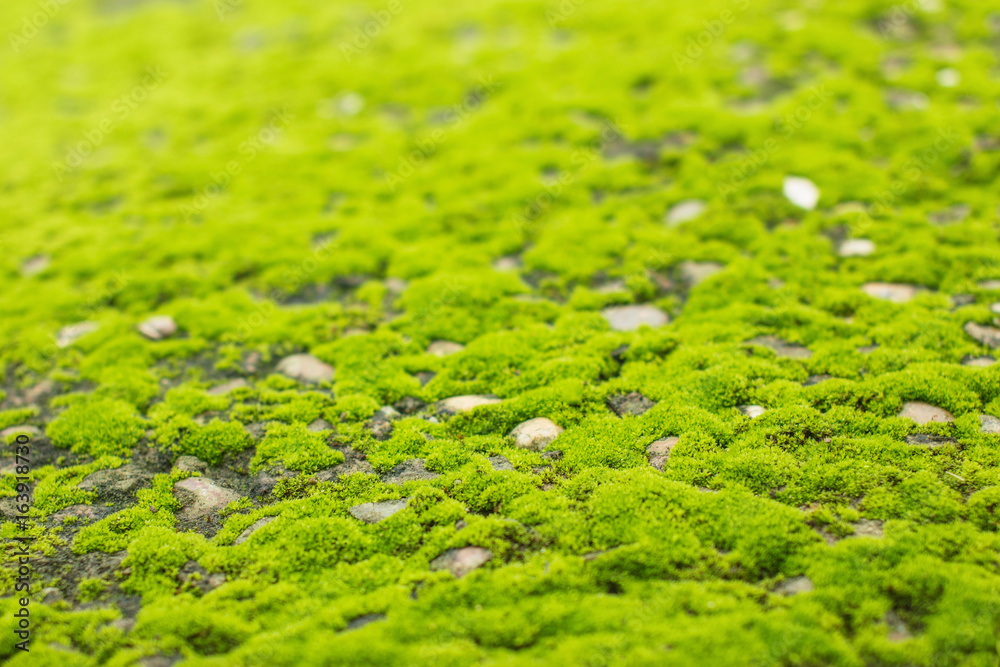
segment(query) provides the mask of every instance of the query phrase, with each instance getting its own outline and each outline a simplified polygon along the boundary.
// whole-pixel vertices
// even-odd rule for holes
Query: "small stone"
[[[171,316],[154,316],[139,324],[137,328],[139,332],[147,338],[156,341],[172,336],[177,330],[177,325]]]
[[[333,426],[328,422],[322,418],[318,418],[307,426],[307,430],[311,432],[319,432],[332,430]]]
[[[658,470],[662,470],[669,457],[672,450],[680,439],[676,436],[669,437],[657,440],[652,443],[646,448],[646,452],[650,465]]]
[[[877,299],[897,303],[906,303],[916,296],[920,290],[917,286],[902,284],[878,283],[869,283],[862,286],[862,290],[871,297]]]
[[[716,262],[703,262],[685,261],[680,264],[680,272],[682,280],[690,286],[693,287],[700,284],[723,269],[723,265]]]
[[[876,246],[874,242],[867,239],[847,239],[839,246],[839,255],[842,257],[859,257],[870,256],[876,252]]]
[[[657,404],[636,391],[628,394],[609,397],[606,400],[608,407],[620,417],[627,415],[641,415]]]
[[[919,424],[953,422],[954,418],[951,413],[939,407],[922,402],[908,402],[904,404],[898,416],[904,418],[908,418]]]
[[[875,520],[863,519],[853,525],[855,530],[854,537],[859,537],[884,538],[884,522],[880,520]]]
[[[41,600],[43,604],[51,605],[64,599],[62,593],[59,589],[52,587],[48,587],[40,590]]]
[[[409,499],[403,498],[404,499],[382,501],[362,504],[349,508],[348,512],[355,518],[370,524],[377,523],[391,516],[405,508]]]
[[[1000,302],[998,302],[990,305],[990,310],[993,314],[998,315],[1000,315]]]
[[[343,631],[355,630],[361,628],[374,622],[380,621],[386,618],[385,614],[370,613],[355,618],[348,622]]]
[[[955,204],[945,209],[928,213],[928,219],[932,224],[941,225],[947,225],[956,224],[964,221],[969,215],[972,209],[966,204]]]
[[[624,280],[614,280],[598,286],[595,290],[597,293],[606,295],[611,294],[615,294],[629,291]]]
[[[238,545],[247,541],[251,535],[264,526],[278,518],[274,516],[267,516],[258,520],[248,527],[234,540],[233,544]]]
[[[978,288],[989,291],[1000,291],[1000,280],[989,280],[978,283]]]
[[[782,581],[775,589],[775,593],[786,596],[790,596],[810,592],[814,590],[814,584],[807,576],[796,576]]]
[[[967,322],[963,329],[970,336],[982,344],[994,349],[1000,348],[1000,330],[993,327],[985,326],[980,325],[974,322]]]
[[[390,277],[385,280],[385,288],[391,293],[397,295],[403,293],[407,287],[407,282],[401,278],[395,277]]]
[[[818,187],[810,180],[806,178],[793,176],[786,176],[783,182],[783,194],[790,202],[799,207],[808,210],[814,210],[820,198],[820,192]]]
[[[962,364],[966,366],[979,367],[987,367],[996,363],[996,358],[989,356],[982,356],[978,357],[970,357],[963,360]]]
[[[507,257],[502,257],[496,260],[493,264],[494,269],[498,271],[515,271],[519,270],[521,266],[521,262],[519,258],[515,256],[505,256]]]
[[[512,471],[516,470],[509,460],[502,456],[494,456],[489,458],[490,463],[495,471]]]
[[[981,415],[980,419],[981,423],[981,430],[983,433],[1000,434],[1000,419],[992,415]]]
[[[741,405],[737,409],[750,419],[754,419],[763,415],[766,411],[766,409],[758,405]]]
[[[456,414],[470,411],[480,406],[496,404],[502,400],[491,394],[484,395],[469,395],[452,397],[439,401],[437,405],[438,411],[448,414]]]
[[[961,81],[961,74],[955,68],[942,68],[936,72],[935,78],[940,86],[948,88],[956,87]]]
[[[387,484],[401,484],[412,481],[431,480],[441,476],[437,473],[425,469],[425,459],[418,459],[406,460],[392,468],[383,478],[383,482]]]
[[[424,409],[426,406],[425,402],[413,397],[405,397],[393,405],[396,410],[405,415],[409,415],[414,414]]]
[[[241,365],[243,369],[246,373],[256,373],[262,360],[262,354],[258,351],[255,350],[250,352],[242,362]]]
[[[370,421],[366,423],[366,428],[377,441],[386,441],[390,439],[394,428],[392,421],[379,413],[375,413]]]
[[[431,571],[449,570],[457,579],[467,575],[493,558],[493,554],[490,550],[479,547],[470,546],[456,549],[449,549],[429,563]]]
[[[69,346],[84,336],[99,329],[99,324],[95,322],[86,321],[64,327],[58,332],[56,342],[57,347],[64,348]]]
[[[218,512],[232,502],[238,500],[240,496],[234,492],[218,485],[213,480],[203,477],[195,477],[178,481],[174,485],[175,493],[179,492],[179,499],[184,506],[177,518],[191,519]]]
[[[807,359],[812,356],[812,352],[806,348],[801,346],[789,343],[773,336],[761,336],[745,342],[748,344],[765,347],[774,351],[777,356],[786,358],[797,359]]]
[[[897,643],[909,640],[912,636],[911,631],[895,610],[891,610],[885,614],[885,622],[888,628],[887,639],[891,642]]]
[[[831,379],[834,377],[828,374],[817,374],[815,375],[809,375],[805,381],[803,382],[803,386],[812,386]]]
[[[80,489],[96,491],[101,498],[110,497],[117,495],[128,495],[134,493],[148,477],[137,465],[127,464],[115,469],[106,469],[98,470],[88,475],[76,487]]]
[[[628,305],[605,308],[602,313],[613,331],[635,331],[642,326],[659,327],[669,323],[669,317],[661,309],[648,305]]]
[[[213,396],[218,396],[227,394],[237,389],[248,387],[248,383],[242,378],[236,378],[225,383],[209,389],[206,393]]]
[[[421,371],[414,374],[422,386],[426,386],[436,375],[436,372],[426,371]]]
[[[708,206],[703,200],[693,199],[689,199],[677,203],[668,210],[665,216],[665,221],[668,226],[677,226],[694,219],[700,216]]]
[[[36,255],[26,260],[22,265],[21,270],[22,276],[29,277],[39,274],[49,267],[50,263],[50,258],[46,255]]]
[[[969,294],[953,294],[951,298],[954,309],[973,304],[976,302],[976,296]]]
[[[304,382],[312,383],[329,382],[334,378],[334,368],[312,355],[308,354],[296,354],[282,359],[277,366],[277,371],[285,376]]]
[[[516,447],[538,451],[542,450],[562,433],[564,429],[547,418],[539,417],[522,422],[511,431],[510,436],[514,438]]]
[[[443,357],[458,353],[464,350],[465,346],[461,344],[449,341],[439,340],[432,342],[427,348],[426,353],[438,357]]]
[[[393,421],[403,418],[402,415],[394,407],[386,405],[381,407],[373,416]]]
[[[930,448],[935,448],[950,444],[958,444],[954,439],[935,435],[925,434],[914,434],[906,436],[905,440],[909,444],[917,446],[922,446]]]
[[[185,455],[178,458],[174,465],[175,468],[181,471],[190,472],[198,472],[203,473],[207,471],[208,467],[207,463],[193,456]]]

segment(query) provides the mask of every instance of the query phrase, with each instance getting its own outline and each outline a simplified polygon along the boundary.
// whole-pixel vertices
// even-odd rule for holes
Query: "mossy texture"
[[[0,658],[11,666],[172,665],[703,665],[992,667],[1000,653],[1000,210],[1000,6],[981,0],[720,0],[616,3],[569,0],[307,2],[303,0],[5,0],[0,75],[0,430],[9,429],[0,482],[1,537],[35,536],[31,654],[13,649],[15,556],[0,571]],[[31,520],[18,527],[12,439],[20,431],[32,438]],[[528,420],[554,430],[543,443],[514,430]]]

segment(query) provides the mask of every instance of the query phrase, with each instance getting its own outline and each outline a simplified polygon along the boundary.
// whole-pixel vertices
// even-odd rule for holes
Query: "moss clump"
[[[303,424],[287,425],[273,422],[268,428],[266,436],[260,443],[251,464],[251,470],[257,471],[268,465],[275,463],[282,463],[287,469],[310,473],[344,462],[344,454],[327,447],[325,434],[309,431]]]
[[[98,399],[76,402],[49,424],[46,433],[55,445],[94,456],[111,455],[124,455],[130,453],[132,448],[143,436],[145,429],[143,420],[131,404],[115,399]]]

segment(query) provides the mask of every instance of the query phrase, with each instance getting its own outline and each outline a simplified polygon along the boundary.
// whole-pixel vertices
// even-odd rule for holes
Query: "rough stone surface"
[[[239,499],[239,495],[233,491],[219,485],[212,480],[204,477],[193,477],[178,481],[174,485],[175,495],[184,507],[177,517],[191,519],[218,512],[232,502]]]
[[[541,450],[557,438],[564,429],[547,418],[539,417],[522,422],[511,431],[510,435],[514,440],[517,447],[533,450]]]
[[[884,522],[881,520],[875,520],[863,519],[853,525],[855,531],[854,536],[858,537],[884,538]]]
[[[233,544],[238,545],[247,541],[251,535],[264,526],[278,518],[273,516],[268,516],[259,519],[248,527],[234,540]]]
[[[431,570],[449,570],[457,579],[465,576],[493,558],[493,554],[490,550],[479,547],[470,546],[461,548],[447,550],[430,563]]]
[[[118,468],[99,470],[92,473],[83,479],[76,487],[83,490],[94,491],[99,499],[104,500],[116,498],[123,496],[130,496],[147,482],[150,476],[137,466],[132,464],[127,464]]]
[[[189,472],[198,472],[203,473],[207,471],[208,465],[196,457],[186,455],[178,458],[173,466],[179,470]]]
[[[447,414],[456,414],[469,411],[481,406],[499,403],[502,400],[491,394],[484,395],[468,395],[452,397],[439,401],[437,405],[438,411]]]
[[[988,326],[980,325],[974,322],[967,322],[964,327],[964,331],[970,336],[982,344],[994,349],[1000,348],[1000,329]]]
[[[951,422],[955,420],[952,414],[942,408],[922,402],[908,402],[903,405],[902,409],[898,415],[899,417],[908,418],[919,424],[924,424],[934,422]]]
[[[386,519],[405,508],[407,506],[408,498],[394,500],[388,500],[363,504],[351,507],[348,511],[355,518],[370,524],[374,524]]]
[[[905,437],[908,444],[933,448],[951,444],[957,444],[957,441],[952,438],[927,434],[912,434]]]
[[[669,317],[661,310],[651,305],[628,305],[624,306],[616,306],[604,309],[602,313],[613,331],[633,331],[638,329],[642,326],[659,327],[669,323]]]
[[[314,476],[317,481],[322,482],[326,482],[337,481],[343,477],[356,473],[369,474],[375,474],[375,470],[367,460],[361,459],[353,459],[328,469],[317,472]]]
[[[488,458],[495,471],[511,471],[515,469],[509,460],[502,456],[493,456]]]
[[[387,484],[401,484],[412,481],[431,480],[440,476],[439,473],[426,470],[425,465],[425,460],[417,458],[405,461],[398,464],[389,471],[383,478],[383,482]]]
[[[670,436],[670,437],[659,439],[650,444],[646,449],[646,454],[651,466],[658,470],[662,470],[664,465],[668,460],[671,452],[680,439],[676,436]]]
[[[919,293],[920,289],[916,286],[903,284],[877,283],[868,283],[862,286],[862,290],[871,297],[877,299],[897,303],[905,303],[909,301]]]
[[[439,357],[443,357],[458,353],[465,349],[464,345],[454,342],[442,340],[432,341],[426,350],[427,354]]]
[[[628,394],[613,396],[607,398],[606,403],[611,410],[620,417],[628,415],[641,415],[657,404],[636,391]]]
[[[977,367],[987,367],[996,363],[996,359],[991,356],[982,356],[978,357],[972,357],[964,359],[962,363],[963,365]]]
[[[151,340],[157,341],[172,336],[177,330],[177,325],[173,318],[169,316],[154,316],[140,323],[137,328],[142,335]]]
[[[291,378],[304,382],[312,383],[329,382],[334,378],[334,368],[312,355],[306,354],[297,354],[283,358],[277,366],[277,371]]]
[[[980,415],[981,431],[985,433],[1000,434],[1000,419],[992,415]]]

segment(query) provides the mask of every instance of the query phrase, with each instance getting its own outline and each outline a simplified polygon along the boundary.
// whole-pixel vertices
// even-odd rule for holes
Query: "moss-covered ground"
[[[0,4],[0,396],[2,537],[32,536],[31,652],[15,649],[17,548],[9,539],[0,580],[0,657],[13,666],[126,665],[842,665],[997,666],[1000,643],[1000,373],[992,348],[1000,346],[1000,5],[982,0],[711,0],[688,2],[553,0],[310,2],[303,0],[6,0]],[[30,437],[30,512],[20,524],[14,458],[17,433]],[[520,423],[543,417],[565,430],[531,445],[510,435]],[[139,332],[151,316],[169,316],[177,331]],[[636,303],[645,326],[611,326]],[[492,394],[471,411],[440,400]],[[319,373],[308,382],[296,362]]]

